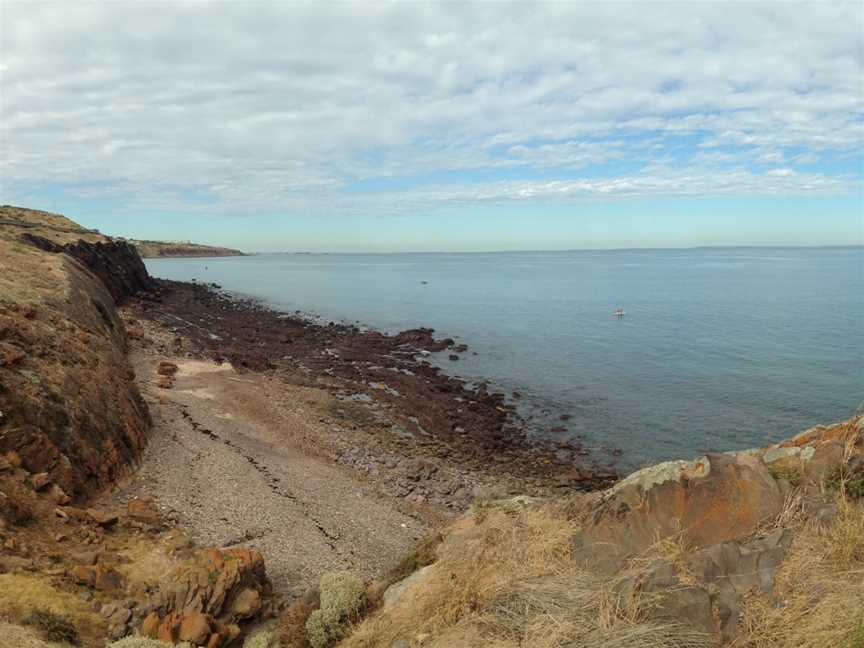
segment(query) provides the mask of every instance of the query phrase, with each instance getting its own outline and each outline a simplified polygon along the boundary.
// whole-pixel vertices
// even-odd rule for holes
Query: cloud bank
[[[7,202],[48,190],[135,207],[166,211],[219,210],[237,214],[263,212],[338,214],[372,210],[382,213],[428,211],[442,205],[541,200],[578,202],[652,196],[847,195],[861,190],[864,141],[862,7],[856,3],[500,4],[216,2],[4,3],[0,6],[0,198]]]

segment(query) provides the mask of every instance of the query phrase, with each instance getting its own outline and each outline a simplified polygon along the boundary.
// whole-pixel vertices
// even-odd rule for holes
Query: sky
[[[443,251],[740,245],[864,245],[864,4],[836,2],[533,3],[321,2],[0,2],[0,202],[59,212],[115,236],[204,242],[254,251]]]

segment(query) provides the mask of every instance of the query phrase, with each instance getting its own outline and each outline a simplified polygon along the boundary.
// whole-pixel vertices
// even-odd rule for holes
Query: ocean
[[[485,381],[509,394],[517,391],[520,412],[535,433],[558,438],[576,436],[601,459],[614,448],[622,452],[619,466],[630,469],[665,459],[688,458],[705,451],[722,451],[766,445],[818,423],[832,422],[853,415],[864,402],[864,248],[707,248],[703,249],[480,253],[369,254],[267,254],[245,257],[145,260],[154,277],[217,283],[227,290],[260,298],[274,308],[329,320],[360,324],[392,333],[425,325],[470,347],[453,362],[446,351],[434,360],[445,370],[473,382]],[[612,315],[619,307],[627,313],[622,318]]]

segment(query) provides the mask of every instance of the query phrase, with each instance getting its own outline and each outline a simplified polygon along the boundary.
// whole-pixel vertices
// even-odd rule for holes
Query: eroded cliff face
[[[19,463],[32,474],[46,473],[59,490],[57,498],[93,493],[111,484],[135,462],[145,444],[149,417],[125,357],[126,333],[115,306],[134,293],[151,287],[151,280],[133,246],[108,240],[57,215],[5,207],[0,208],[0,456]]]

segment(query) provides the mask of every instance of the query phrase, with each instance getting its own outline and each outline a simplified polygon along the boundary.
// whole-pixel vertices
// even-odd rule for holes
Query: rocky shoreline
[[[590,455],[577,441],[556,442],[532,437],[502,393],[491,392],[482,384],[475,388],[435,367],[427,357],[434,352],[463,353],[467,347],[435,338],[431,329],[412,329],[393,336],[338,323],[316,324],[300,316],[273,311],[256,300],[229,295],[210,285],[159,280],[155,290],[144,294],[127,309],[131,317],[159,324],[175,335],[170,353],[230,363],[239,372],[261,372],[286,383],[327,389],[341,404],[332,411],[333,418],[365,432],[359,443],[335,448],[332,458],[373,476],[387,476],[389,494],[461,510],[477,497],[525,493],[536,495],[602,489],[617,479],[614,470]]]
[[[860,614],[864,600],[864,417],[812,428],[772,446],[667,462],[637,471],[620,481],[578,445],[533,440],[504,396],[450,377],[431,364],[429,353],[464,353],[424,328],[389,336],[348,326],[316,324],[198,284],[151,281],[135,250],[45,212],[0,207],[0,266],[0,572],[0,648],[40,647],[152,645],[147,638],[217,648],[234,645],[300,648],[338,644],[344,648],[486,645],[612,645],[706,646],[857,646],[864,635]],[[349,601],[351,613],[333,609],[336,599]]]

